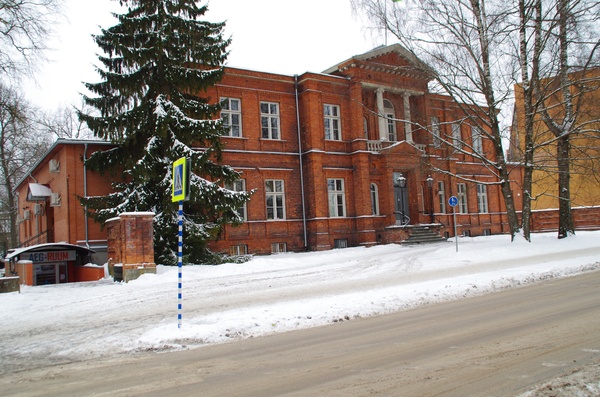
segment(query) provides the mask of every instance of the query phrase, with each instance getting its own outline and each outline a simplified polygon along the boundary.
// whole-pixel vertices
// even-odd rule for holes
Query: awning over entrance
[[[26,247],[20,248],[9,251],[5,258],[7,260],[14,260],[25,259],[20,255],[33,254],[40,254],[44,253],[46,254],[43,262],[62,260],[68,260],[69,252],[74,252],[80,256],[85,256],[96,252],[88,248],[67,243],[47,243]],[[51,253],[48,259],[48,253]]]
[[[94,251],[85,247],[70,244],[64,243],[48,243],[12,250],[6,255],[5,262],[8,274],[19,276],[21,284],[35,286],[73,282],[98,280],[105,276],[104,267],[88,263],[87,257]]]
[[[52,195],[52,190],[48,186],[40,184],[34,183],[30,183],[29,185],[27,197],[27,201],[44,201]]]

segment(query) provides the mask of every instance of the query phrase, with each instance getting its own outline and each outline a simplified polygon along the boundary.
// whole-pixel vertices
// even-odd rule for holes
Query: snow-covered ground
[[[247,263],[216,266],[184,266],[183,271],[183,319],[181,329],[177,325],[177,268],[159,266],[157,275],[146,275],[128,283],[116,283],[109,279],[93,282],[32,287],[22,286],[21,293],[0,294],[0,372],[61,362],[115,356],[137,351],[189,348],[236,339],[323,325],[332,322],[396,311],[424,304],[461,298],[522,285],[550,278],[562,277],[600,268],[600,232],[582,232],[571,238],[557,240],[555,233],[534,235],[532,244],[518,238],[512,243],[507,235],[459,239],[459,249],[456,253],[454,241],[432,245],[405,246],[392,244],[366,248],[354,248],[308,253],[289,253],[254,258]]]

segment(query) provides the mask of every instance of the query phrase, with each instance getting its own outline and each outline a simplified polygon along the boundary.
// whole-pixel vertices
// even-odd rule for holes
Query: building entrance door
[[[402,173],[393,173],[394,181],[394,189],[395,209],[396,224],[401,225],[408,225],[410,222],[409,210],[408,191],[407,182],[405,178],[404,183],[400,183],[399,179],[404,177]]]

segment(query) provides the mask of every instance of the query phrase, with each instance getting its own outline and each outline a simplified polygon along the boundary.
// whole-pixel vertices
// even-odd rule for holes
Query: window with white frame
[[[477,192],[478,208],[478,212],[481,213],[488,213],[488,205],[487,190],[487,186],[484,184],[477,184]]]
[[[324,116],[325,138],[327,140],[341,140],[340,121],[340,107],[337,105],[324,104]]]
[[[284,180],[265,180],[266,196],[266,200],[267,220],[280,220],[285,219],[285,201]]]
[[[236,245],[230,246],[229,253],[230,256],[239,256],[246,255],[248,254],[247,245],[245,244],[239,244],[241,245]]]
[[[271,246],[271,252],[274,254],[279,253],[283,253],[287,252],[287,244],[284,242],[279,242],[275,243],[272,243]]]
[[[345,203],[344,180],[342,179],[328,179],[327,182],[328,186],[328,190],[329,212],[330,217],[346,217]]]
[[[445,186],[443,181],[438,181],[438,195],[439,201],[440,213],[445,214],[446,212],[446,201]]]
[[[372,207],[372,215],[379,215],[379,207],[378,188],[376,184],[372,183],[370,186],[371,203]]]
[[[276,140],[280,139],[280,123],[279,104],[271,102],[260,102],[262,138],[267,139],[271,139]]]
[[[392,104],[388,99],[384,99],[384,111],[387,122],[388,140],[393,142],[397,141],[397,134],[396,119],[395,110]]]
[[[458,212],[464,214],[468,213],[467,197],[467,193],[466,184],[464,183],[458,183],[457,186],[458,211]]]
[[[461,128],[460,124],[456,123],[452,123],[452,133],[453,145],[455,149],[459,150],[463,147],[462,143]]]
[[[243,179],[239,179],[231,183],[226,183],[225,186],[227,189],[238,192],[245,192],[246,190],[245,180]],[[237,208],[237,212],[244,222],[245,221],[247,220],[247,215],[246,204],[245,202],[242,206]]]
[[[231,98],[221,98],[221,102],[222,106],[221,111],[221,118],[223,121],[223,125],[228,132],[226,136],[237,137],[242,137],[241,99]]]
[[[431,120],[431,126],[433,138],[433,143],[435,148],[440,148],[442,143],[442,140],[440,134],[440,130],[439,119],[436,117],[432,117]]]
[[[363,117],[363,129],[365,138],[368,139],[368,121],[366,117]]]
[[[472,146],[473,150],[475,153],[479,153],[481,154],[483,150],[483,145],[482,136],[481,132],[479,128],[475,126],[473,126],[472,128],[471,126],[472,140]]]

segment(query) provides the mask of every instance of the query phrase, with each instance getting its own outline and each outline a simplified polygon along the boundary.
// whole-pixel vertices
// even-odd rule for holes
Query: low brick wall
[[[83,266],[76,267],[76,277],[78,281],[96,281],[102,279],[105,275],[105,271],[103,266],[91,265]]]
[[[20,292],[20,278],[18,277],[0,277],[0,293],[19,292]]]
[[[575,230],[600,230],[600,207],[575,207],[571,209],[575,228]],[[547,210],[538,210],[532,211],[531,224],[531,230],[534,232],[539,232],[558,231],[558,225],[559,213],[558,209],[549,209]]]

